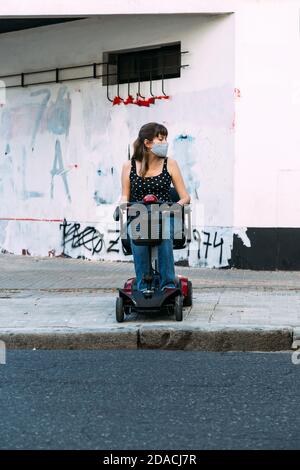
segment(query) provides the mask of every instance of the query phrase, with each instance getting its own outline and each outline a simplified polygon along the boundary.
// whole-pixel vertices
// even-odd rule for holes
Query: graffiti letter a
[[[54,185],[54,176],[60,175],[61,176],[63,180],[66,193],[69,201],[71,202],[71,199],[69,191],[67,179],[66,174],[66,170],[65,170],[63,165],[62,154],[59,140],[56,140],[55,147],[55,155],[53,165],[51,172],[52,177],[51,184],[51,199],[53,199]]]

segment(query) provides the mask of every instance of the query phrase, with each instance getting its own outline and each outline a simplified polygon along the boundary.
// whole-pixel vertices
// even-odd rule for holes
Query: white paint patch
[[[233,234],[238,236],[242,241],[245,246],[249,248],[251,247],[251,242],[249,238],[246,233],[247,229],[247,227],[237,227],[233,229]]]

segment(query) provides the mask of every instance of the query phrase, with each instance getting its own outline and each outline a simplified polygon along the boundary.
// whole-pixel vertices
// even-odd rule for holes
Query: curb
[[[277,351],[290,350],[293,342],[293,329],[289,327],[278,327],[274,328],[266,327],[253,327],[245,326],[233,327],[223,326],[213,327],[210,325],[206,327],[196,326],[179,330],[178,328],[162,328],[142,327],[140,330],[140,349],[176,349],[194,351],[213,351],[217,352],[242,351]]]
[[[279,326],[275,327],[242,325],[229,327],[224,325],[213,326],[209,325],[193,326],[170,326],[160,325],[155,327],[151,325],[140,325],[136,326],[113,327],[89,329],[67,328],[45,329],[0,329],[0,340],[4,341],[6,349],[93,349],[97,350],[106,349],[152,349],[219,352],[240,351],[286,351],[292,349],[292,344],[298,329],[287,326]]]
[[[11,349],[137,349],[137,331],[133,328],[119,329],[115,328],[83,329],[58,328],[56,329],[39,329],[33,330],[17,329],[6,331],[0,329],[0,340],[5,342],[6,348]]]

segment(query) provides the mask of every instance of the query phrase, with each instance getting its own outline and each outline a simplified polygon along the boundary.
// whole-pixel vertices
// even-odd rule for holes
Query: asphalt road
[[[42,350],[7,350],[6,364],[0,364],[0,449],[144,449],[148,450],[245,449],[300,449],[300,365],[294,365],[291,360],[291,353],[215,353],[153,350],[130,351]]]

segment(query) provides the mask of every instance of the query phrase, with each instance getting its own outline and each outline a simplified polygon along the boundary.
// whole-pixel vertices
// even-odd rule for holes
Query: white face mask
[[[154,143],[151,149],[151,150],[156,156],[161,157],[165,157],[167,154],[168,148],[168,144],[167,142],[165,143]]]

